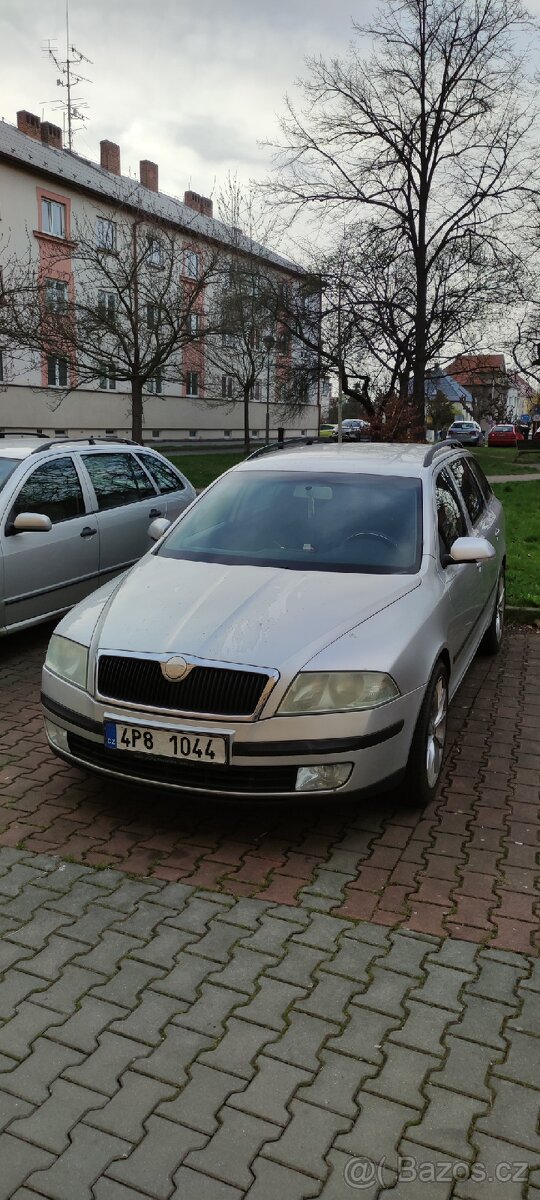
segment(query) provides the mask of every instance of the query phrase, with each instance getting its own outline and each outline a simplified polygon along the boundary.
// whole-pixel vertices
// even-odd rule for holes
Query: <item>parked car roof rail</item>
[[[425,467],[430,466],[437,454],[442,451],[454,448],[462,450],[464,449],[463,445],[458,441],[454,439],[445,439],[431,446],[427,451],[424,458],[423,465]]]
[[[139,445],[141,444],[132,439],[111,435],[96,436],[92,435],[86,437],[72,438],[66,435],[65,436],[49,439],[33,449],[32,454],[39,453],[46,449],[59,444],[70,443],[80,443],[92,445],[98,445],[104,443]]]
[[[285,439],[270,443],[258,448],[247,456],[246,461],[256,458],[268,453],[276,452],[292,445],[311,445],[318,443],[325,444],[325,440],[314,435],[309,437],[304,437]]]

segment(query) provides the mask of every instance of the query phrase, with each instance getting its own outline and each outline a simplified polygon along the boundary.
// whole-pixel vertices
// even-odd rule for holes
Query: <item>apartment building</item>
[[[122,304],[121,288],[115,296],[108,279],[114,255],[144,239],[144,270],[158,272],[168,265],[162,261],[164,243],[179,245],[182,277],[178,294],[195,296],[187,319],[190,337],[175,345],[165,367],[145,380],[142,401],[142,429],[145,440],[168,441],[232,440],[244,436],[244,407],[238,375],[234,372],[234,337],[223,360],[212,352],[206,329],[217,279],[232,254],[253,265],[278,288],[288,289],[303,277],[300,268],[214,218],[212,200],[187,190],[182,201],[160,192],[158,164],[141,160],[138,180],[121,174],[120,146],[108,140],[101,141],[99,165],[63,148],[61,129],[25,110],[17,113],[17,126],[0,121],[0,267],[3,261],[6,278],[14,262],[32,265],[39,282],[49,325],[75,302],[91,279],[100,313],[110,313],[112,327],[114,307]],[[89,369],[82,347],[77,355],[56,345],[18,349],[10,338],[0,335],[0,429],[76,435],[84,433],[130,435],[133,388],[109,360],[104,338],[103,367]],[[314,374],[299,400],[287,407],[288,382],[296,349],[278,321],[271,337],[262,338],[257,328],[251,334],[262,364],[250,390],[249,421],[251,437],[263,437],[267,420],[273,437],[283,427],[288,435],[317,432],[319,391]],[[126,283],[131,311],[148,331],[156,330],[163,315],[158,306],[132,295],[139,285],[133,271]],[[81,255],[82,230],[95,254]],[[220,261],[220,272],[205,276],[206,263]]]

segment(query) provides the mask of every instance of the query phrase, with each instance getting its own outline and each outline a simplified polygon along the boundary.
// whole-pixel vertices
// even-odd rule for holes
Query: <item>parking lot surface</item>
[[[326,1200],[540,1200],[540,972],[537,951],[537,841],[540,696],[538,634],[512,631],[499,660],[477,659],[452,708],[450,746],[440,798],[428,811],[415,809],[413,797],[374,799],[361,805],[231,806],[131,792],[67,767],[48,753],[39,712],[39,676],[48,630],[1,644],[0,969],[0,1200]]]

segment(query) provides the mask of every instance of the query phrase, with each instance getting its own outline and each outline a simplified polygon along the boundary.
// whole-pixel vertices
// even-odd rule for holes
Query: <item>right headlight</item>
[[[61,678],[85,690],[86,689],[88,658],[88,647],[57,634],[53,634],[50,640],[45,661],[45,665],[48,669]]]
[[[367,671],[357,672],[304,672],[299,674],[290,686],[281,703],[278,712],[284,715],[321,713],[337,711],[357,711],[379,707],[398,697],[400,693],[395,681],[386,673]]]

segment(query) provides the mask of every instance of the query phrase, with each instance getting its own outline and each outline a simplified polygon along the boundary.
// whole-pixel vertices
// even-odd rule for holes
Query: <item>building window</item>
[[[234,347],[235,341],[234,334],[225,331],[222,335],[222,344],[224,348],[230,348]]]
[[[116,436],[116,429],[106,429],[104,434],[111,436]]]
[[[199,384],[198,373],[194,371],[188,371],[186,374],[186,396],[192,396],[190,397],[198,396],[199,392]]]
[[[48,386],[53,387],[66,387],[68,380],[68,366],[66,358],[55,356],[48,356],[47,361]]]
[[[3,356],[4,352],[0,348],[0,383],[4,382],[4,360]]]
[[[196,438],[198,435],[198,430],[194,430],[193,429],[189,430],[189,437],[192,438]]]
[[[147,328],[150,330],[156,330],[158,326],[158,319],[159,313],[158,308],[155,304],[148,303],[146,306],[146,316]]]
[[[64,429],[54,429],[54,435],[57,436],[66,436],[66,430]]]
[[[115,293],[104,290],[98,290],[98,314],[101,319],[110,322],[114,321],[116,305],[116,297]]]
[[[254,429],[252,430],[251,431],[251,437],[256,438],[260,437],[260,432],[258,429]]]
[[[279,387],[279,398],[281,403],[285,403],[288,399],[288,388],[286,383],[281,383]]]
[[[162,376],[160,371],[157,371],[147,382],[147,389],[150,394],[162,394]]]
[[[221,386],[222,398],[227,398],[232,399],[233,395],[233,377],[230,375],[222,375]]]
[[[42,232],[58,238],[64,238],[66,226],[66,205],[49,199],[42,198],[41,204],[42,222]]]
[[[102,217],[98,217],[96,223],[96,246],[100,249],[113,252],[116,248],[116,226],[113,221]]]
[[[278,353],[285,355],[289,354],[290,348],[290,335],[286,332],[282,332],[279,336],[277,346]]]
[[[197,279],[199,274],[199,254],[192,250],[186,250],[184,253],[184,272],[187,277],[193,279]]]
[[[301,432],[301,436],[307,436],[308,431],[306,430],[308,429],[302,429]]]
[[[224,430],[223,432],[223,436],[226,438],[230,438],[232,435],[232,431],[230,430]]]
[[[260,334],[260,330],[258,327],[254,327],[250,332],[249,341],[250,347],[258,351],[260,348],[261,337]]]
[[[151,235],[147,239],[147,261],[150,266],[160,268],[163,266],[163,250],[162,245],[159,239]]]
[[[188,324],[189,332],[192,336],[196,336],[199,332],[200,326],[200,314],[196,313],[189,313]]]
[[[101,373],[99,377],[99,388],[103,390],[116,390],[116,378],[113,372],[113,370],[110,364],[102,364]]]
[[[161,431],[157,429],[153,429],[152,432],[152,437],[155,438],[159,438],[161,435]]]
[[[4,289],[3,270],[4,269],[0,268],[0,304],[6,303],[5,291]]]
[[[260,402],[261,398],[261,382],[255,382],[251,390],[250,399],[255,402]]]
[[[45,281],[45,303],[48,310],[56,312],[65,312],[67,308],[68,298],[68,286],[66,281],[47,278]]]

